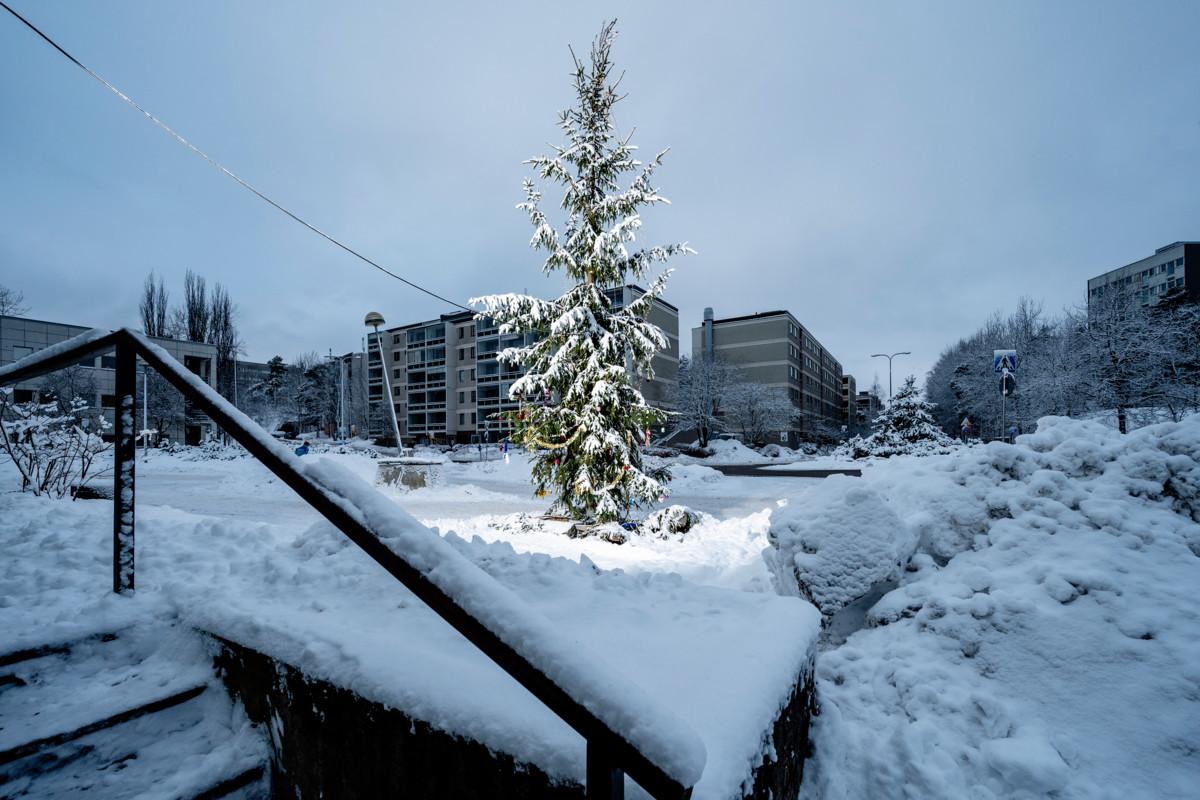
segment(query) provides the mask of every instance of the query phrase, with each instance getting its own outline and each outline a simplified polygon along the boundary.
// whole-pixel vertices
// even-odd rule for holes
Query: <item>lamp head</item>
[[[364,325],[368,327],[377,327],[385,324],[385,319],[379,312],[371,311],[366,314],[364,320]]]

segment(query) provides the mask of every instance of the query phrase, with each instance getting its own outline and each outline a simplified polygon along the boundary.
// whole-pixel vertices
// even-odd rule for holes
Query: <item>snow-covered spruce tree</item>
[[[666,202],[650,182],[666,151],[645,164],[635,158],[636,148],[616,133],[611,111],[619,99],[609,52],[616,35],[615,21],[605,24],[592,47],[588,65],[573,56],[576,105],[560,114],[559,125],[567,141],[553,152],[530,160],[540,179],[562,185],[561,207],[566,217],[560,233],[540,207],[541,194],[530,179],[524,182],[526,200],[517,207],[526,211],[535,230],[530,246],[547,252],[543,272],[563,271],[575,284],[557,300],[547,301],[524,295],[506,294],[473,299],[503,332],[535,333],[534,344],[503,350],[497,357],[507,365],[524,365],[527,373],[509,389],[521,407],[507,416],[514,426],[513,441],[534,451],[532,478],[540,496],[549,491],[555,496],[554,509],[576,518],[603,522],[625,519],[633,508],[660,499],[669,473],[644,467],[640,451],[645,429],[661,424],[666,415],[646,403],[635,382],[652,376],[651,357],[668,345],[663,331],[646,320],[654,299],[662,293],[669,270],[649,281],[652,265],[689,250],[685,244],[629,249],[641,224],[639,208]],[[604,291],[629,279],[649,280],[646,294],[616,310]],[[622,188],[621,177],[633,172],[629,187]]]
[[[945,452],[957,443],[942,431],[934,419],[934,406],[923,398],[915,385],[915,377],[910,375],[874,422],[874,432],[866,438],[855,437],[836,451],[841,455],[858,458],[870,456],[884,458],[896,455],[924,455]]]

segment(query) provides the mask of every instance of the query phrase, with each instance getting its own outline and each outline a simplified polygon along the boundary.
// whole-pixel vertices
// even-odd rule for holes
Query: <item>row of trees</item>
[[[704,355],[696,358],[681,356],[677,384],[671,401],[675,414],[673,418],[675,432],[694,431],[700,447],[706,447],[714,433],[735,432],[747,443],[765,443],[780,431],[793,428],[799,413],[785,389],[752,382],[737,368],[714,356]]]
[[[212,344],[216,349],[217,389],[226,399],[234,399],[234,363],[244,348],[235,323],[236,307],[228,291],[217,282],[210,293],[205,278],[187,269],[184,278],[183,303],[172,308],[169,301],[170,296],[162,278],[151,272],[145,280],[139,306],[143,332],[153,337],[181,339]]]
[[[936,404],[935,418],[944,431],[957,434],[964,418],[971,418],[975,434],[987,439],[1005,436],[1004,423],[1029,431],[1040,417],[1113,411],[1123,432],[1128,428],[1130,415],[1146,409],[1175,418],[1200,409],[1200,309],[1180,292],[1163,298],[1158,304],[1144,307],[1130,291],[1111,291],[1094,298],[1086,308],[1069,310],[1060,315],[1048,314],[1038,302],[1024,297],[1011,315],[994,314],[978,331],[944,351],[925,381],[927,398]],[[1016,391],[1002,399],[998,378],[992,371],[992,350],[1016,349],[1021,359]]]

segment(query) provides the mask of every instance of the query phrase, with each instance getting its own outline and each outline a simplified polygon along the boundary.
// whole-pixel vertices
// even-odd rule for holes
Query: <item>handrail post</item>
[[[586,750],[586,800],[624,800],[624,772],[616,766],[607,749],[592,740],[588,740]]]
[[[117,593],[131,593],[134,589],[134,556],[135,466],[136,461],[134,412],[136,388],[136,354],[131,342],[121,339],[117,344],[115,351],[116,368],[115,373],[114,453],[113,494],[113,590]]]

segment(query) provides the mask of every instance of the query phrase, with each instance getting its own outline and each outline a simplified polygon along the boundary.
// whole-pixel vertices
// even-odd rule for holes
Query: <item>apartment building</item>
[[[752,382],[786,389],[798,410],[797,425],[792,430],[779,432],[792,444],[802,436],[833,427],[838,430],[846,423],[846,405],[843,401],[842,370],[840,362],[787,310],[779,310],[714,320],[713,309],[707,308],[701,326],[692,329],[692,357],[714,356],[737,368]]]
[[[864,432],[869,428],[871,424],[882,409],[882,400],[874,391],[866,390],[858,391],[856,405],[859,418],[861,421],[861,426]]]
[[[394,327],[380,333],[386,365],[381,363],[374,333],[367,335],[367,371],[368,399],[374,410],[370,413],[368,429],[371,436],[386,436],[391,432],[391,417],[378,411],[383,397],[385,368],[402,440],[407,444],[423,440],[443,443],[496,442],[510,434],[511,426],[497,415],[517,409],[519,404],[508,396],[512,384],[524,374],[523,369],[502,364],[496,356],[505,349],[533,344],[533,333],[500,333],[498,325],[491,319],[477,319],[471,311],[448,313],[435,319]],[[662,405],[670,395],[678,373],[678,309],[660,299],[655,302],[648,319],[666,332],[669,347],[653,358],[654,378],[642,382],[642,390],[651,404]],[[645,293],[639,286],[625,285],[606,292],[616,308],[625,305]]]
[[[669,405],[678,381],[679,353],[679,315],[677,307],[658,297],[654,302],[646,320],[661,329],[667,337],[667,347],[653,356],[651,363],[654,378],[639,381],[639,388],[647,402],[653,406],[661,408]],[[645,290],[632,283],[605,291],[615,310],[622,308],[645,294]]]
[[[44,348],[65,341],[92,329],[86,326],[17,317],[0,316],[0,366],[8,364]],[[90,407],[100,410],[109,423],[113,421],[116,407],[115,384],[115,357],[110,354],[86,359],[77,364],[83,369],[76,383],[92,396]],[[188,369],[215,388],[217,384],[217,367],[216,348],[210,344],[170,339],[152,339]],[[198,445],[216,432],[215,424],[205,415],[192,407],[190,403],[185,403],[183,417],[170,425],[165,433],[173,440]],[[14,402],[28,402],[44,398],[53,379],[51,375],[15,385]],[[139,359],[139,370],[137,407],[142,409],[143,373]]]
[[[856,379],[853,375],[846,374],[842,375],[842,402],[845,415],[845,423],[850,433],[856,433],[858,428],[857,397]]]
[[[1180,241],[1158,248],[1153,255],[1115,269],[1088,280],[1088,304],[1107,291],[1122,290],[1132,293],[1144,306],[1157,303],[1160,298],[1182,289],[1191,302],[1200,302],[1200,242],[1184,242]]]

